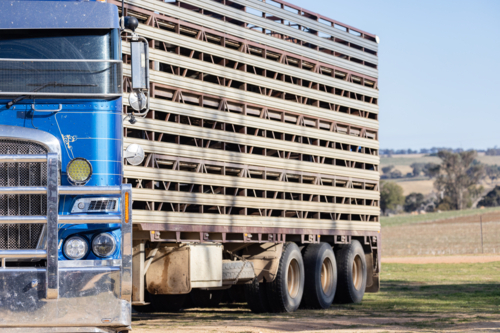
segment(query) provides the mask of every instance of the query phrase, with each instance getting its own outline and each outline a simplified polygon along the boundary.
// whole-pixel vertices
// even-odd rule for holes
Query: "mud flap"
[[[378,274],[375,265],[374,267],[373,253],[369,253],[365,255],[367,270],[367,282],[365,290],[365,292],[370,293],[375,293],[379,291],[380,289],[380,285],[379,272]]]
[[[186,246],[184,247],[161,247],[158,251],[146,274],[146,285],[148,292],[154,295],[181,294],[186,294],[191,291],[190,272],[190,248]]]

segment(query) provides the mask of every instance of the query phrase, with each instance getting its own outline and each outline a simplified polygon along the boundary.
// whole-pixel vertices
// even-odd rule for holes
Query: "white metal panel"
[[[252,24],[258,27],[264,28],[271,31],[289,36],[301,40],[305,42],[309,42],[336,52],[355,57],[362,60],[370,62],[374,64],[378,64],[378,60],[377,56],[372,54],[343,45],[297,29],[292,28],[265,18],[262,18],[252,14],[219,3],[212,0],[179,0],[181,1],[222,15],[248,23]]]
[[[133,199],[138,201],[159,202],[166,202],[197,205],[209,205],[229,207],[242,207],[258,209],[266,209],[296,211],[307,211],[332,213],[355,214],[378,215],[381,208],[374,206],[353,205],[343,204],[336,204],[328,202],[305,201],[264,198],[202,193],[145,189],[137,189],[133,188]]]
[[[264,106],[281,110],[285,110],[315,117],[327,119],[351,124],[355,126],[359,126],[374,129],[378,129],[379,125],[377,120],[369,119],[334,111],[279,99],[237,89],[222,86],[198,80],[152,70],[150,72],[150,81],[179,88],[226,98]],[[123,74],[130,77],[130,65],[123,65]]]
[[[272,150],[283,151],[339,159],[343,159],[362,163],[379,164],[379,156],[365,154],[307,144],[269,138],[247,134],[237,133],[202,127],[145,118],[137,118],[137,122],[133,124],[128,123],[125,127],[143,130],[169,134],[222,142],[269,149]]]
[[[175,170],[132,166],[126,165],[124,169],[125,178],[142,179],[157,181],[174,182],[191,184],[210,185],[236,188],[298,193],[335,196],[374,200],[380,200],[380,195],[378,191],[337,187],[326,185],[316,185],[300,183],[253,178],[228,176],[222,175]]]
[[[380,231],[380,222],[344,221],[336,221],[320,219],[306,219],[279,217],[234,215],[218,214],[206,214],[157,211],[137,210],[133,210],[133,223],[140,223],[165,224],[171,224],[176,226],[183,225],[196,225],[226,227],[256,227],[279,228],[293,228],[323,230],[346,230],[369,231]]]
[[[379,142],[376,140],[354,136],[353,135],[338,133],[326,130],[322,130],[315,128],[302,126],[260,118],[218,110],[211,109],[188,104],[179,103],[166,100],[152,98],[150,101],[150,108],[156,111],[173,112],[177,114],[203,119],[228,123],[241,126],[245,126],[295,135],[310,137],[323,140],[353,145],[358,145],[369,148],[375,149],[379,149]],[[124,97],[124,104],[128,105],[127,93]],[[132,126],[127,122],[123,124],[126,127]]]
[[[370,67],[329,55],[323,52],[317,51],[257,32],[244,28],[236,26],[233,24],[213,18],[182,8],[169,4],[154,0],[127,0],[124,2],[153,11],[164,13],[169,16],[174,17],[187,22],[194,22],[203,26],[248,40],[275,47],[282,50],[336,66],[362,74],[377,78],[378,76],[378,70]]]
[[[220,57],[277,72],[294,77],[299,77],[306,80],[316,82],[327,85],[372,97],[377,98],[379,94],[378,90],[350,82],[345,81],[310,71],[284,64],[257,56],[245,53],[183,35],[141,24],[137,30],[138,34],[145,37],[191,49],[207,54]],[[129,55],[130,49],[128,43],[122,43],[122,51]]]
[[[190,254],[190,271],[191,287],[195,288],[218,287],[222,287],[222,274],[223,246],[220,244],[189,244]]]
[[[307,172],[327,174],[371,180],[379,180],[379,173],[376,171],[366,170],[309,162],[251,154],[225,151],[216,149],[202,148],[184,145],[130,138],[126,137],[124,141],[125,146],[135,143],[141,145],[147,153],[153,153],[174,156],[178,156],[208,160],[227,162],[260,166],[282,169],[297,170]]]

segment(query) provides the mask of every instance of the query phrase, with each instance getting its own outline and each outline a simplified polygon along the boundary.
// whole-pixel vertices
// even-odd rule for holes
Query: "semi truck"
[[[283,1],[236,0],[0,1],[0,70],[0,329],[17,332],[27,328],[56,332],[114,332],[130,330],[130,311],[176,311],[189,306],[217,306],[225,295],[245,301],[253,312],[291,312],[301,308],[326,309],[334,302],[360,302],[365,292],[379,291],[380,254],[377,55],[379,37]]]

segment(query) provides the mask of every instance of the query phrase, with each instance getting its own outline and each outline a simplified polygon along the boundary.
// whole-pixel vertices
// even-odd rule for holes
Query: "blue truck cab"
[[[45,331],[90,331],[94,332],[125,331],[130,329],[132,230],[130,186],[123,183],[122,74],[121,41],[122,31],[117,7],[101,1],[0,1],[0,159],[0,331],[41,328]]]

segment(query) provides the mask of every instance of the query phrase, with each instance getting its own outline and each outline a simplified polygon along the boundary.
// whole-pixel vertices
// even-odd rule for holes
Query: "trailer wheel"
[[[183,294],[179,295],[150,295],[151,304],[155,312],[178,312],[184,308],[183,306],[185,301],[187,297],[187,294]]]
[[[299,308],[304,291],[304,281],[305,279],[303,259],[299,247],[294,243],[286,243],[283,247],[283,251],[280,260],[276,277],[273,281],[267,284],[267,288],[269,296],[271,311],[276,312],[294,312]]]
[[[248,306],[253,313],[265,313],[269,312],[268,296],[266,292],[266,283],[259,283],[256,277],[250,284],[245,284],[244,286],[245,292],[245,296]]]
[[[224,295],[224,290],[209,290],[193,289],[190,294],[190,297],[195,308],[214,308],[218,306],[221,302]]]
[[[338,277],[338,286],[334,301],[337,303],[357,303],[361,302],[366,288],[367,276],[367,268],[364,250],[358,240],[353,240],[351,244],[345,245],[338,251],[336,252]]]
[[[337,284],[337,266],[334,253],[330,245],[326,243],[311,244],[306,247],[304,251],[303,256],[305,271],[305,280],[304,295],[302,303],[304,308],[315,309],[327,309],[332,303],[335,295]]]

